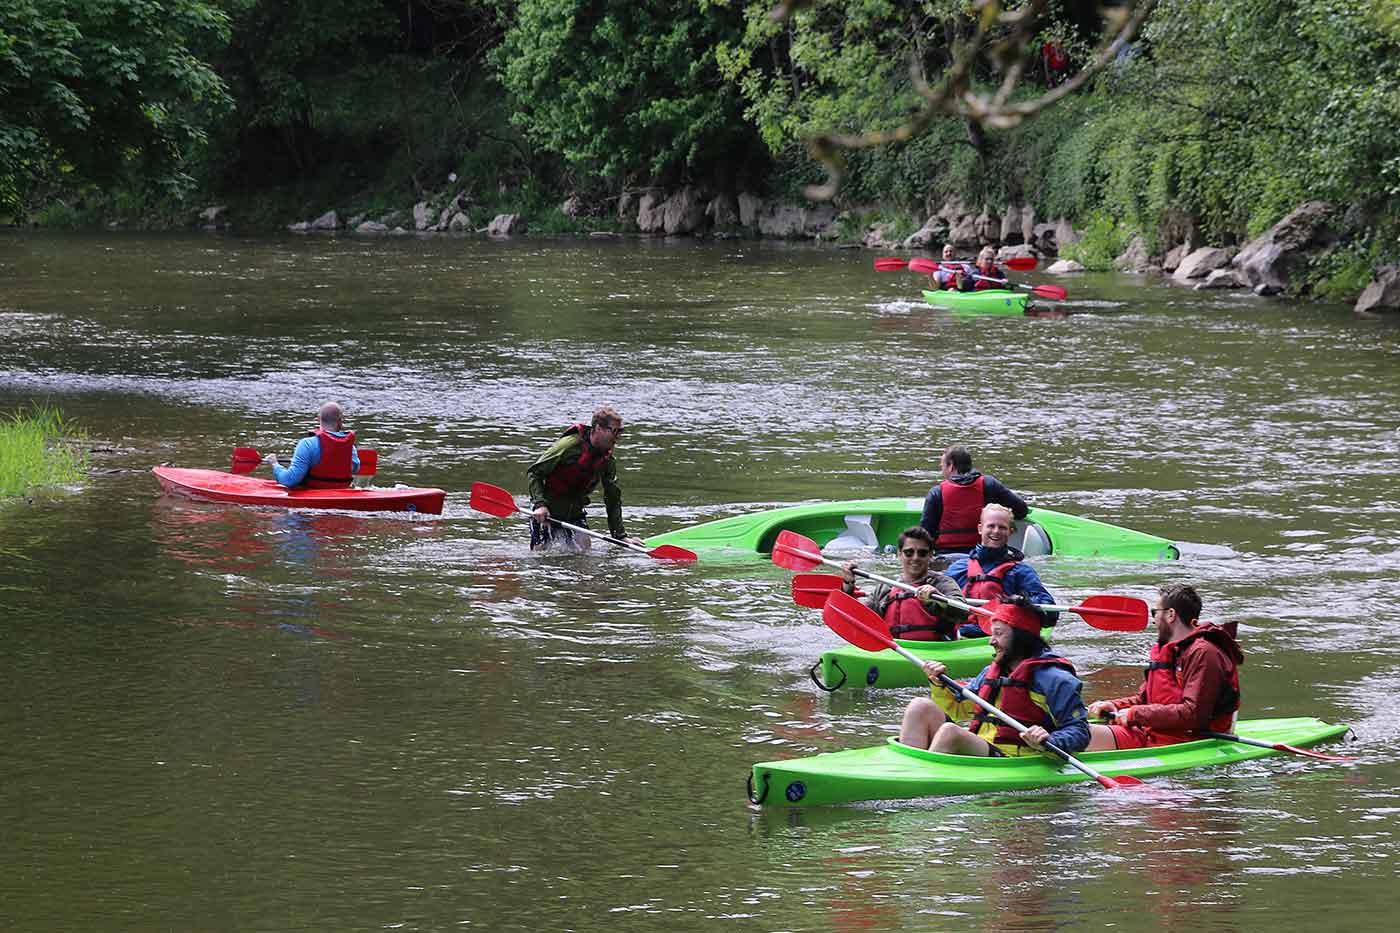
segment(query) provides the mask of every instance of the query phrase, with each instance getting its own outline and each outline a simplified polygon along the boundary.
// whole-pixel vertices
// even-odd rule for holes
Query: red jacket
[[[1171,675],[1168,680],[1151,676],[1159,671],[1151,669],[1138,695],[1111,700],[1116,709],[1126,711],[1117,718],[1117,724],[1144,727],[1160,733],[1180,734],[1203,730],[1227,732],[1240,701],[1238,667],[1243,661],[1243,654],[1237,642],[1224,629],[1210,623],[1200,623],[1190,635],[1166,645],[1153,647],[1154,666]]]

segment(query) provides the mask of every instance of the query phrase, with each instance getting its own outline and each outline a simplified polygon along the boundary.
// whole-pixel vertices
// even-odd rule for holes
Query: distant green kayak
[[[787,760],[754,764],[749,780],[750,801],[769,806],[812,806],[870,800],[897,799],[1012,791],[1091,781],[1079,771],[1046,754],[1005,759],[947,755],[904,746],[892,738],[882,745]],[[1139,779],[1193,768],[1220,765],[1277,754],[1274,750],[1219,739],[1204,739],[1167,746],[1076,755],[1089,767],[1111,777],[1130,775]],[[1239,721],[1235,733],[1243,737],[1303,747],[1340,737],[1348,728],[1307,717]]]
[[[823,549],[852,550],[892,547],[903,530],[918,523],[922,515],[923,499],[882,498],[807,504],[749,513],[687,527],[650,538],[645,542],[648,547],[670,544],[698,551],[726,550],[741,555],[768,556],[779,532],[788,529],[815,540]],[[1179,558],[1178,548],[1169,540],[1090,519],[1044,509],[1031,508],[1026,522],[1018,521],[1011,542],[1029,557],[1055,555],[1148,561]]]
[[[846,644],[824,652],[809,673],[818,685],[829,692],[843,688],[895,688],[928,686],[928,680],[921,670],[893,650],[873,652]],[[900,645],[922,659],[939,661],[946,665],[948,675],[955,678],[968,678],[976,675],[992,661],[993,653],[988,638],[971,638],[944,642],[898,640]]]
[[[956,312],[983,315],[1024,315],[1029,293],[1011,290],[992,289],[972,292],[965,292],[954,290],[924,290],[922,294],[926,302],[932,306],[946,308]]]

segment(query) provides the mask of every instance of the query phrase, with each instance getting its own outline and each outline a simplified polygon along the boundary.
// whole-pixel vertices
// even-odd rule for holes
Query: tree
[[[228,39],[228,18],[208,2],[191,0],[0,0],[0,199],[16,210],[25,188],[57,171],[73,182],[107,184],[125,178],[174,187],[187,180],[181,167],[190,150],[203,142],[208,115],[227,104],[223,82],[192,50]]]

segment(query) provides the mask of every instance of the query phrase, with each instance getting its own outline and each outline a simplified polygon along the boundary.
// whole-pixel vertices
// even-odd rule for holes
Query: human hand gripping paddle
[[[517,506],[511,493],[500,487],[482,482],[473,482],[470,493],[470,505],[473,509],[501,517],[508,517],[517,512],[529,517],[530,511]],[[550,517],[549,522],[598,539],[657,559],[680,561],[696,561],[699,556],[692,551],[672,545],[662,545],[649,549],[583,527]]]
[[[829,596],[823,609],[823,622],[848,642],[865,650],[894,649],[909,661],[923,668],[920,659],[898,644],[883,628],[884,622],[873,610],[842,591],[834,591]],[[936,682],[962,700],[974,703],[1002,722],[1023,735],[1028,731],[1028,727],[944,674],[939,674]],[[1110,790],[1141,785],[1142,781],[1130,776],[1109,777],[1094,770],[1052,743],[1044,742],[1040,746]]]
[[[1092,627],[1105,631],[1120,632],[1142,631],[1148,626],[1148,607],[1145,601],[1138,598],[1112,595],[1095,595],[1087,598],[1079,605],[1038,604],[1034,606],[1037,610],[1072,613],[1080,616]],[[790,531],[783,531],[776,540],[773,550],[773,563],[794,570],[810,570],[822,563],[837,566],[842,565],[821,555],[819,547],[810,539]],[[792,589],[794,602],[807,608],[823,608],[827,593],[842,586],[842,578],[831,574],[800,573],[793,578]],[[973,608],[987,604],[988,600],[970,599],[958,601],[934,592],[934,597],[954,606]],[[905,583],[881,577],[856,568],[855,574],[910,591],[918,589]]]
[[[230,471],[235,474],[244,474],[251,473],[266,460],[254,447],[235,447],[232,454]],[[356,477],[368,477],[374,475],[377,469],[377,450],[360,448],[356,451],[359,458],[360,467]]]
[[[1068,295],[1067,290],[1060,286],[1048,284],[1033,286],[1023,283],[1013,283],[1006,279],[985,276],[975,273],[968,273],[972,278],[997,284],[1005,288],[1018,288],[1029,291],[1036,296],[1050,300],[1065,300]]]

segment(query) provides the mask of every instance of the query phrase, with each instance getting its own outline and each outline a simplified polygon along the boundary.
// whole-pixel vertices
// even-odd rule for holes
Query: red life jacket
[[[320,458],[317,464],[312,466],[301,486],[308,488],[348,488],[353,482],[353,465],[354,431],[348,431],[342,436],[338,436],[319,427],[313,434],[319,441]]]
[[[600,453],[588,441],[589,426],[580,423],[569,427],[560,437],[565,437],[576,432],[581,438],[580,455],[577,461],[560,465],[553,470],[546,479],[546,490],[553,496],[564,496],[571,493],[586,494],[597,486],[612,456],[612,450]]]
[[[1240,705],[1238,665],[1242,653],[1236,640],[1223,628],[1211,623],[1200,623],[1190,635],[1165,645],[1153,644],[1145,673],[1147,703],[1169,705],[1181,703],[1184,695],[1180,675],[1179,657],[1186,646],[1198,638],[1205,638],[1220,648],[1230,662],[1228,680],[1218,694],[1216,705],[1206,731],[1233,732],[1235,715]]]
[[[1006,594],[1003,581],[1006,574],[1018,561],[1010,560],[996,566],[985,573],[977,559],[969,558],[967,562],[967,581],[963,588],[964,596],[971,599],[997,599]]]
[[[942,510],[935,546],[938,550],[969,549],[980,542],[977,527],[982,509],[986,504],[984,489],[984,476],[979,475],[973,483],[959,484],[946,480],[940,483]]]
[[[974,290],[1007,289],[1009,285],[1004,285],[997,282],[989,281],[988,278],[1005,279],[1005,274],[994,264],[988,271],[984,272],[976,268],[976,274],[984,277],[974,279]]]
[[[891,636],[899,639],[919,641],[947,641],[956,639],[957,631],[952,622],[943,618],[936,612],[929,612],[915,594],[900,590],[893,590],[882,599],[882,615],[889,628]]]
[[[985,675],[977,695],[1025,726],[1041,725],[1050,730],[1053,725],[1046,710],[1031,699],[1031,682],[1034,668],[1045,665],[1062,667],[1072,674],[1076,673],[1072,664],[1065,658],[1051,654],[1021,661],[1008,676],[1001,675],[999,662],[994,661]],[[992,742],[999,744],[1025,745],[1015,729],[998,721]],[[979,707],[968,728],[976,735],[984,724],[993,720],[992,715]]]

